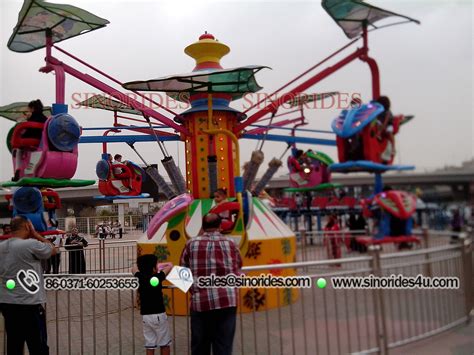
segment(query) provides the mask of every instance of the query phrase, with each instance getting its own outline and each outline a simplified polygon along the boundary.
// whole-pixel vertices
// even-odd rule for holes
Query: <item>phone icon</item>
[[[36,294],[39,290],[39,284],[40,280],[38,274],[33,270],[20,270],[17,274],[17,279],[22,288],[27,292],[31,294]]]

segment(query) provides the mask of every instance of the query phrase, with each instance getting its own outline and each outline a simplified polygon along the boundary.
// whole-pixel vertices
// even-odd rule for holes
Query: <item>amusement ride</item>
[[[287,162],[290,184],[287,193],[313,194],[341,187],[331,182],[331,174],[363,171],[375,174],[374,193],[361,201],[366,215],[378,220],[372,235],[360,238],[363,243],[417,242],[411,234],[412,218],[416,204],[416,198],[407,192],[383,189],[382,173],[392,170],[409,170],[415,167],[393,165],[395,136],[412,116],[393,116],[380,89],[380,76],[376,60],[369,55],[369,31],[390,25],[419,21],[357,0],[322,0],[322,6],[352,41],[271,94],[276,99],[258,102],[243,112],[230,107],[231,102],[262,89],[255,76],[268,67],[253,65],[230,68],[221,67],[221,58],[230,53],[230,48],[207,31],[183,51],[195,60],[195,68],[189,73],[128,82],[122,82],[61,48],[59,42],[105,27],[108,21],[75,6],[54,4],[39,0],[25,0],[7,47],[14,52],[23,53],[45,49],[45,64],[39,71],[55,75],[56,100],[43,111],[48,118],[45,123],[26,121],[27,103],[19,102],[0,107],[0,116],[17,122],[8,135],[7,144],[12,155],[13,179],[1,184],[14,192],[7,196],[13,215],[23,215],[30,219],[37,230],[44,234],[58,234],[55,212],[62,205],[55,188],[93,185],[97,181],[74,179],[81,143],[102,143],[104,147],[96,168],[100,196],[95,197],[108,201],[149,198],[142,190],[143,179],[151,179],[168,200],[151,220],[145,233],[138,241],[138,255],[153,253],[162,261],[177,264],[186,241],[200,234],[202,215],[212,212],[229,216],[221,226],[222,232],[239,246],[245,266],[292,263],[296,260],[296,235],[260,197],[268,183],[283,166],[283,157],[290,151]],[[355,102],[336,117],[332,125],[335,139],[301,136],[319,131],[299,128],[306,124],[302,104],[333,96],[339,93],[306,94],[315,85],[356,60],[366,63],[371,72],[372,100]],[[81,127],[69,113],[65,93],[65,76],[71,76],[103,92],[80,102],[82,106],[111,111],[111,126],[98,128]],[[295,302],[299,291],[290,288],[265,290],[267,309]],[[119,142],[129,145],[142,163],[112,161],[106,144]],[[133,145],[138,142],[155,142],[161,155],[162,170],[150,165]],[[269,160],[267,169],[257,182],[258,171],[265,160],[263,146],[265,141],[277,141],[287,144],[284,153]],[[189,103],[190,107],[182,112],[175,112],[151,99],[145,92],[162,92],[177,101]],[[186,172],[183,174],[165,147],[170,140],[184,142]],[[258,140],[257,148],[241,171],[240,139]],[[328,155],[316,150],[298,150],[297,144],[336,146],[339,162],[335,163]],[[174,296],[175,314],[186,313],[185,293]],[[330,66],[316,70],[356,43],[360,46]],[[217,205],[212,197],[219,188],[227,193],[227,200]],[[243,311],[251,311],[253,305],[247,306],[248,292],[242,295]],[[280,269],[281,276],[295,275],[295,269]],[[278,135],[268,132],[280,129],[290,130],[291,134]],[[38,132],[35,138],[26,138],[25,131]],[[84,73],[72,65],[85,66],[91,73]],[[102,134],[82,135],[86,131],[102,130]],[[264,292],[249,290],[257,300]],[[283,105],[292,105],[290,112],[282,112]],[[165,179],[160,171],[165,172],[170,182]]]

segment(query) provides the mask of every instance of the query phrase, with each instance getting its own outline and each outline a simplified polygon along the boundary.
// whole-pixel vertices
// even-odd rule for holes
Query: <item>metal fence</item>
[[[118,216],[100,216],[98,217],[74,217],[75,221],[75,225],[79,232],[80,233],[90,235],[96,235],[96,226],[100,224],[111,224],[115,223],[119,220]],[[124,233],[143,232],[149,217],[142,215],[125,215],[124,218],[124,224],[122,227]],[[65,230],[67,218],[58,218],[58,228]],[[116,236],[118,239],[118,232]]]
[[[295,232],[297,239],[297,261],[319,260],[341,258],[367,254],[367,247],[356,242],[356,238],[361,236],[368,235],[366,230],[355,230],[351,231],[347,230],[326,232],[324,231],[309,231],[302,230]],[[457,235],[456,233],[444,231],[429,231],[426,229],[413,230],[413,235],[418,237],[419,243],[414,243],[404,244],[403,247],[414,250],[422,248],[426,248],[446,245],[453,241],[452,237]],[[388,243],[381,246],[382,253],[394,253],[400,250],[400,244]]]
[[[94,240],[89,242],[87,247],[82,250],[69,250],[64,247],[60,247],[59,257],[53,258],[43,263],[43,268],[46,273],[71,274],[80,273],[79,269],[85,269],[85,273],[89,274],[102,273],[118,273],[129,272],[131,268],[136,261],[137,253],[137,245],[136,241],[118,240]],[[58,262],[58,266],[53,264]]]
[[[364,235],[366,231],[344,231],[327,233],[314,231],[310,232],[301,231],[296,233],[297,237],[297,261],[309,261],[334,259],[336,254],[339,258],[350,257],[367,254],[367,248],[360,249],[354,248],[352,243],[357,236]],[[107,240],[89,239],[89,245],[83,251],[86,273],[123,272],[129,271],[136,259],[136,241],[130,240]],[[416,231],[420,238],[420,243],[411,245],[413,249],[417,249],[445,245],[449,243],[451,236],[450,232],[430,232],[426,231]],[[76,273],[74,269],[78,262],[78,251],[71,251],[61,247],[60,260],[58,274]],[[381,248],[383,253],[398,252],[396,244],[386,244]],[[46,273],[56,273],[51,264]],[[338,249],[338,256],[335,250]]]
[[[385,275],[392,274],[459,277],[461,284],[459,289],[445,290],[430,289],[388,290],[334,289],[329,282],[325,289],[315,287],[299,290],[299,298],[289,306],[283,298],[278,300],[278,308],[268,310],[265,300],[268,291],[261,289],[258,299],[252,298],[252,312],[238,314],[234,346],[234,354],[313,354],[386,353],[393,348],[432,336],[468,321],[472,305],[472,240],[464,235],[458,243],[393,253],[382,252],[381,247],[372,247],[366,255],[332,260],[307,261],[288,264],[246,267],[244,271],[290,268],[297,269],[298,274],[311,276],[314,285],[319,277]],[[130,290],[117,291],[48,291],[47,318],[49,342],[51,354],[128,354],[143,353],[142,321],[135,303],[136,293]],[[173,340],[171,348],[173,354],[190,354],[190,318],[185,316],[174,316],[174,310],[167,308]],[[171,299],[176,294],[182,291],[173,289]],[[0,350],[6,345],[0,343]],[[249,291],[242,288],[239,292]]]

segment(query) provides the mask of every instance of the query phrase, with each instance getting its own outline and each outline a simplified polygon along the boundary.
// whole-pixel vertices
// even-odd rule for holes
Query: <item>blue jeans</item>
[[[228,355],[232,354],[232,348],[236,325],[236,307],[225,308],[202,312],[191,312],[191,327],[192,337],[191,341],[192,355],[210,355],[212,350],[213,355]]]

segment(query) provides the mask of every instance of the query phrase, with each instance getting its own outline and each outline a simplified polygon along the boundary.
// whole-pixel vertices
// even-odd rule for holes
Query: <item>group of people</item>
[[[43,283],[44,262],[58,255],[61,243],[55,243],[56,239],[48,239],[41,236],[27,219],[17,216],[12,219],[9,232],[12,237],[0,242],[0,274],[1,278],[0,309],[4,317],[7,336],[7,355],[22,354],[25,342],[30,354],[49,355],[45,312],[46,294]],[[191,288],[191,345],[193,354],[211,354],[211,348],[214,354],[231,354],[236,325],[236,316],[238,300],[237,288],[199,288],[195,282]],[[139,288],[140,312],[143,318],[143,330],[147,355],[155,354],[155,349],[159,348],[161,354],[170,354],[171,337],[163,298],[162,283],[173,267],[171,263],[159,264],[156,255],[149,254],[138,257],[134,274],[139,280]],[[220,233],[221,218],[218,214],[209,213],[202,218],[202,234],[187,242],[180,259],[180,265],[191,269],[194,280],[202,276],[236,274],[241,274],[242,261],[239,250],[235,243]],[[70,250],[70,273],[85,273],[85,263],[83,251],[88,242],[75,229],[66,237],[65,248]],[[6,290],[6,280],[15,279],[19,270],[31,270],[38,275],[38,292],[31,294],[21,287],[16,287],[11,290]],[[151,277],[157,277],[159,282],[157,287],[153,287],[150,282]]]
[[[117,221],[113,223],[111,222],[103,222],[99,224],[96,225],[95,230],[95,234],[97,238],[102,239],[107,239],[107,237],[114,239],[115,239],[117,235],[119,239],[122,239],[123,235],[123,229],[120,222],[118,221]]]
[[[238,293],[236,288],[199,288],[195,282],[191,287],[191,346],[192,354],[199,355],[213,354],[224,355],[231,354],[236,325],[236,316],[238,300]],[[173,266],[169,263],[159,265],[156,255],[142,255],[137,260],[137,269],[133,270],[135,275],[139,280],[139,287],[140,311],[143,318],[143,330],[147,355],[152,355],[158,347],[162,355],[169,354],[171,339],[163,300],[162,283]],[[213,274],[222,275],[232,274],[237,275],[241,274],[242,261],[239,249],[234,242],[222,235],[220,231],[221,218],[218,214],[209,213],[202,218],[202,235],[193,238],[187,242],[180,259],[180,265],[191,269],[193,279]],[[159,279],[158,287],[151,287],[150,280],[153,276]]]
[[[58,252],[49,259],[42,260],[43,274],[60,274],[61,252],[61,247],[63,247],[66,251],[68,259],[68,274],[86,274],[86,262],[84,250],[88,245],[87,240],[81,235],[79,233],[78,229],[74,227],[64,236],[59,234],[45,237],[47,240],[54,245]]]

